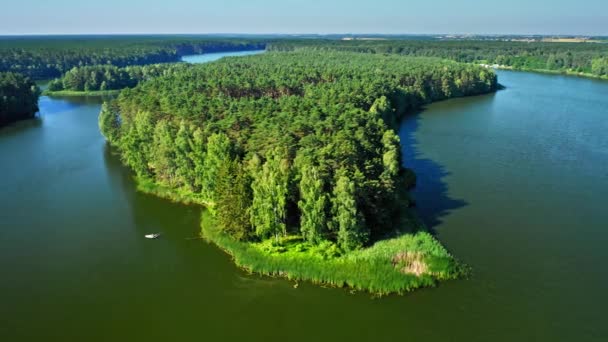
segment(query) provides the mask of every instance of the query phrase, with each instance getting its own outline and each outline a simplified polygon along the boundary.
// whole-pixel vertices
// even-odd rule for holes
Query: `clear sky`
[[[316,0],[219,0],[213,1],[201,0],[0,0],[0,34],[71,34],[94,33],[376,33],[409,34],[429,33],[554,34],[608,35],[608,0],[512,0],[508,1],[482,0]]]

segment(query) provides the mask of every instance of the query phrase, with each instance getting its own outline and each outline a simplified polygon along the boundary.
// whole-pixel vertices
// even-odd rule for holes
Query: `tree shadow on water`
[[[463,200],[450,198],[448,194],[448,185],[443,179],[451,173],[444,166],[433,160],[424,157],[420,149],[419,143],[415,136],[419,129],[421,118],[421,114],[424,110],[419,111],[408,115],[403,119],[399,132],[401,142],[404,167],[412,169],[416,175],[416,186],[411,192],[416,202],[415,212],[431,232],[435,233],[435,228],[443,222],[443,218],[452,211],[466,206],[468,203]]]

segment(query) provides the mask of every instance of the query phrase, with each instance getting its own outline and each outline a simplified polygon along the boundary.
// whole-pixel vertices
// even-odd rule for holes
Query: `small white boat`
[[[161,234],[159,233],[155,233],[153,234],[147,234],[146,233],[145,238],[150,239],[154,239],[158,238]]]

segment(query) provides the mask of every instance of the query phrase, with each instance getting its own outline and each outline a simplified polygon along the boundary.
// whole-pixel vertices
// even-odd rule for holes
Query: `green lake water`
[[[129,173],[107,147],[96,125],[101,100],[93,98],[40,98],[40,119],[15,124],[0,131],[0,341],[280,341],[605,341],[608,336],[604,315],[608,288],[608,212],[605,208],[608,186],[608,82],[569,77],[500,71],[499,80],[508,88],[495,94],[437,103],[403,121],[401,133],[406,163],[420,174],[415,195],[421,217],[454,254],[473,268],[471,279],[452,281],[407,295],[375,299],[366,294],[302,284],[296,289],[290,281],[249,275],[236,268],[226,254],[203,241],[187,239],[198,235],[200,208],[173,203],[136,192]],[[148,241],[142,235],[161,231],[162,238]]]

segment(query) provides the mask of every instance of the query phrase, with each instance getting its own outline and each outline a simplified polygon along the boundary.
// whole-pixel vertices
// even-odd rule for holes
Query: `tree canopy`
[[[345,250],[357,249],[389,230],[397,207],[398,185],[406,182],[395,125],[405,113],[425,103],[450,97],[479,94],[493,91],[497,86],[495,74],[490,70],[476,66],[436,59],[340,52],[318,52],[306,50],[292,53],[273,53],[241,58],[227,58],[211,64],[183,68],[123,91],[115,101],[104,106],[100,119],[102,132],[120,152],[124,161],[139,177],[188,196],[212,208],[221,229],[239,239],[275,239],[291,233],[300,235],[312,243],[335,242]]]
[[[171,62],[178,62],[183,55],[229,51],[257,50],[265,48],[265,44],[262,40],[250,39],[199,37],[171,36],[76,36],[74,37],[0,37],[0,72],[9,71],[21,73],[34,79],[46,79],[57,78],[75,67],[98,65],[110,65],[121,67],[132,65],[142,65]]]
[[[19,120],[33,118],[38,111],[38,99],[40,91],[34,82],[20,74],[14,73],[0,73],[0,126]]]
[[[302,49],[331,50],[383,54],[394,54],[423,57],[436,57],[454,60],[460,62],[498,64],[520,69],[582,72],[599,76],[608,76],[608,68],[604,68],[608,54],[608,44],[600,43],[517,42],[509,41],[461,40],[414,40],[398,39],[376,40],[286,40],[274,42],[267,49],[275,51],[292,51]]]
[[[136,86],[138,83],[173,72],[182,68],[186,68],[190,65],[183,63],[166,63],[164,64],[156,64],[141,66],[136,66],[118,67],[111,65],[100,65],[75,67],[66,72],[63,76],[50,82],[48,88],[49,91],[60,91],[64,90],[75,91],[96,91],[117,90]]]

